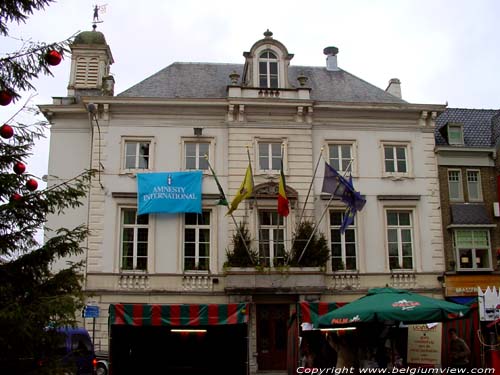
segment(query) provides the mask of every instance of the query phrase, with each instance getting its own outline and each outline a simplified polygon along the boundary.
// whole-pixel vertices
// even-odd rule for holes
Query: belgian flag
[[[285,217],[289,215],[289,201],[286,194],[286,184],[285,177],[283,171],[283,161],[281,161],[281,166],[279,182],[278,197],[278,208],[277,210],[279,215]]]

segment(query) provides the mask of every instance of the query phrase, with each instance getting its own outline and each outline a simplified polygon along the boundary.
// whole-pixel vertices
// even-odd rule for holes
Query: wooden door
[[[259,370],[286,370],[287,342],[287,324],[289,316],[289,304],[257,304],[257,346],[258,356],[257,358]]]

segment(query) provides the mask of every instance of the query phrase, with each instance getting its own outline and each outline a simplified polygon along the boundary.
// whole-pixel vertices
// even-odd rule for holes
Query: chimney
[[[328,47],[324,48],[323,53],[327,56],[326,63],[326,67],[327,71],[339,71],[340,69],[338,68],[337,59],[337,55],[339,51],[337,47],[336,47],[330,46],[332,47]]]
[[[401,87],[401,83],[399,79],[397,78],[393,78],[389,80],[389,82],[388,86],[385,91],[399,98],[402,98]]]

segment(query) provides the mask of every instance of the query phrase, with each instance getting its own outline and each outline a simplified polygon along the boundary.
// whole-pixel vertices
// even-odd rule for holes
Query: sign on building
[[[477,288],[478,297],[479,315],[481,321],[492,321],[500,319],[500,289],[497,290],[495,286],[493,288],[487,287],[484,293],[480,287]]]
[[[431,324],[420,324],[408,325],[408,338],[407,361],[410,364],[415,364],[424,365],[432,367],[440,367],[441,363],[441,351],[442,329],[442,323],[433,323]]]

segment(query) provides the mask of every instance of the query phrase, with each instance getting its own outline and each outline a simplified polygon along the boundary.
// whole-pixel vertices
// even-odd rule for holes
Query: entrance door
[[[258,354],[257,358],[259,370],[286,370],[287,340],[287,324],[289,316],[289,305],[285,304],[278,305],[262,304],[257,304],[257,346]]]

